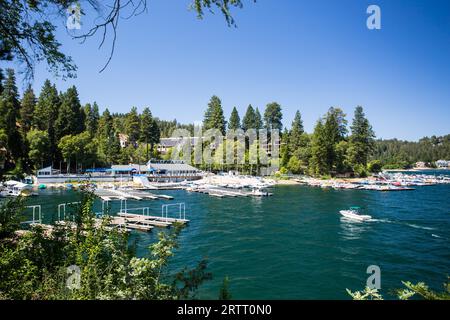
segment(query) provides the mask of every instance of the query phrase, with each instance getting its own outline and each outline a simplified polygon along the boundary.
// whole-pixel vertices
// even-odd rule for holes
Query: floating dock
[[[229,197],[239,197],[260,196],[271,196],[272,194],[267,192],[258,190],[259,191],[246,191],[244,190],[236,191],[223,188],[187,188],[186,190],[191,192],[195,192],[207,194],[211,196],[220,198]]]
[[[190,222],[186,218],[185,207],[185,203],[163,204],[161,207],[161,216],[150,215],[150,207],[136,208],[127,208],[127,199],[121,199],[121,207],[119,212],[115,215],[107,215],[108,207],[108,201],[104,200],[102,204],[102,212],[96,213],[95,226],[97,229],[102,225],[103,221],[100,217],[107,216],[110,218],[109,224],[105,226],[106,230],[110,230],[116,229],[127,232],[134,230],[149,232],[155,227],[163,228],[167,228],[171,226],[175,223],[186,224]],[[27,221],[21,223],[33,227],[38,226],[42,228],[46,234],[52,234],[56,225],[63,225],[75,228],[75,222],[71,221],[72,217],[66,211],[66,207],[79,204],[75,202],[73,203],[63,203],[58,205],[57,220],[52,224],[47,224],[43,223],[42,218],[41,205],[30,206],[26,209],[32,209],[32,219]],[[179,211],[173,214],[178,217],[169,217],[170,208],[175,208]],[[27,230],[20,230],[19,234],[27,233]]]

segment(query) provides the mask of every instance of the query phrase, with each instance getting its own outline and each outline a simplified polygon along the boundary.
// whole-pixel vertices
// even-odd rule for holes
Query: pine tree
[[[126,114],[124,122],[124,133],[128,135],[129,141],[132,143],[136,143],[139,139],[141,133],[140,126],[140,121],[136,107],[132,107],[129,113]]]
[[[20,125],[21,123],[22,130],[24,133],[28,132],[31,128],[33,121],[33,116],[36,105],[36,97],[33,90],[30,85],[24,93],[21,103],[20,116],[21,114],[21,120]]]
[[[0,129],[4,129],[7,135],[7,151],[11,159],[16,162],[19,161],[23,153],[22,139],[16,124],[20,121],[20,105],[18,91],[16,85],[16,81],[15,74],[13,69],[7,69],[7,76],[1,97],[0,114],[1,114]]]
[[[113,123],[113,119],[110,112],[108,108],[106,108],[101,117],[100,116],[98,131],[99,135],[101,138],[105,138],[109,137],[112,133],[114,133]]]
[[[3,73],[3,71],[0,67],[0,96],[2,95],[3,89],[3,82],[4,78]]]
[[[104,161],[109,164],[117,163],[121,156],[121,152],[120,141],[117,134],[114,129],[113,118],[107,107],[100,118],[98,130],[99,140],[98,149],[99,147],[99,153],[104,157]]]
[[[264,113],[264,117],[265,127],[268,130],[277,130],[281,131],[282,129],[282,121],[281,123],[282,117],[281,107],[278,103],[274,102],[273,102],[268,104],[267,105]]]
[[[83,107],[85,122],[85,127],[86,131],[88,131],[91,137],[95,136],[97,132],[99,124],[99,117],[100,119],[98,106],[96,102],[95,101],[92,107],[90,103],[86,104],[84,108]]]
[[[374,142],[375,134],[368,120],[365,116],[362,106],[357,106],[355,110],[354,117],[351,127],[350,147],[350,156],[352,165],[361,164],[359,165],[367,166],[367,161],[370,154],[374,147]]]
[[[50,144],[50,149],[51,161],[54,162],[57,158],[57,140],[55,134],[55,122],[58,116],[59,111],[60,101],[58,93],[55,85],[52,86],[51,82],[47,79],[44,84],[39,96],[33,116],[33,127],[48,133]]]
[[[292,124],[288,139],[287,138],[288,143],[289,155],[293,155],[295,151],[299,149],[302,145],[304,130],[300,112],[297,110],[293,121]]]
[[[327,167],[329,171],[334,171],[338,168],[343,166],[343,164],[338,162],[343,157],[338,157],[337,153],[336,148],[339,142],[343,141],[347,132],[347,122],[345,118],[345,115],[341,109],[332,107],[327,112],[323,129],[323,134],[325,138],[326,153],[325,160],[326,158]]]
[[[255,129],[258,130],[262,129],[264,125],[263,124],[263,120],[261,114],[258,107],[257,109],[256,107],[255,114]]]
[[[230,118],[228,124],[228,129],[232,130],[236,130],[241,128],[240,119],[237,109],[234,107],[230,116]]]
[[[257,120],[256,116],[255,111],[251,104],[250,104],[247,109],[242,122],[242,128],[245,132],[246,131],[250,129],[258,129],[257,126]]]
[[[204,130],[213,129],[218,129],[222,135],[225,135],[226,129],[226,122],[224,116],[223,110],[221,104],[221,100],[215,95],[211,97],[211,98],[204,116],[203,127]]]
[[[150,143],[150,150],[152,154],[154,150],[154,145],[158,143],[160,139],[160,132],[159,127],[157,123],[153,117],[151,112],[149,108],[145,108],[141,115],[141,128],[140,141],[146,144],[146,159],[148,162],[149,158],[149,153],[148,146]]]
[[[66,135],[76,135],[80,133],[84,130],[84,117],[82,113],[81,105],[79,99],[77,90],[75,86],[71,86],[61,97],[61,104],[58,116],[55,122],[55,132],[57,140]]]
[[[321,118],[316,124],[312,138],[311,153],[311,157],[309,166],[310,174],[315,175],[319,175],[328,174],[330,170],[326,157],[327,157],[327,138],[324,131],[324,126],[323,121]]]

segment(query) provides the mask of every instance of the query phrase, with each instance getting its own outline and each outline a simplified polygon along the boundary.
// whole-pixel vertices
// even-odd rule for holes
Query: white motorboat
[[[270,193],[260,188],[253,188],[251,194],[254,196],[270,196],[273,194],[271,193]]]
[[[369,215],[361,215],[359,212],[360,208],[358,207],[352,207],[348,210],[341,210],[339,211],[341,215],[349,219],[360,221],[366,221],[371,219],[373,218]]]

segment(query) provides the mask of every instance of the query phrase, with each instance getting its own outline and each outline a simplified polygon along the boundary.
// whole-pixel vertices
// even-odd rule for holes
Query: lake
[[[393,289],[402,287],[401,280],[424,281],[433,288],[440,290],[450,270],[450,185],[419,187],[414,191],[396,192],[382,192],[358,190],[333,190],[294,185],[290,186],[278,186],[272,189],[274,196],[266,198],[216,198],[201,194],[178,190],[157,192],[174,196],[174,201],[128,201],[128,207],[149,206],[154,214],[160,214],[162,203],[186,202],[186,217],[192,221],[181,233],[180,246],[173,260],[173,269],[180,269],[184,266],[192,267],[205,256],[208,260],[208,268],[215,278],[201,287],[198,298],[216,299],[224,276],[230,277],[230,292],[235,299],[349,299],[345,289],[359,290],[364,288],[368,275],[365,271],[369,265],[378,265],[381,269],[381,292],[386,295]],[[55,216],[57,204],[76,200],[77,194],[72,191],[42,190],[40,196],[30,199],[29,203],[42,204],[45,221]],[[350,222],[341,218],[337,212],[350,206],[361,206],[364,213],[372,216],[374,220],[363,223]],[[149,233],[132,232],[132,240],[138,240],[138,255],[146,255],[148,245],[155,240],[157,232]],[[114,210],[119,208],[119,202],[115,201]],[[94,206],[100,212],[100,202]]]

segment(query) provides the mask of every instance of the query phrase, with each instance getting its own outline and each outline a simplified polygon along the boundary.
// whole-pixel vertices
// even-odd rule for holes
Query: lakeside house
[[[450,161],[444,160],[439,160],[435,162],[437,168],[446,168],[450,167]]]
[[[183,142],[184,141],[182,140],[187,138],[177,137],[173,137],[171,138],[161,138],[160,141],[157,146],[157,151],[163,155],[167,154],[171,149],[175,147],[180,148]],[[190,140],[190,145],[191,147],[195,146],[198,142],[199,137],[191,137]]]
[[[427,165],[428,164],[422,161],[418,161],[420,162],[416,162],[414,166],[415,168],[420,169],[424,169],[428,167]]]
[[[137,148],[138,145],[136,141],[132,141],[130,140],[128,135],[127,134],[119,133],[118,135],[119,139],[119,143],[121,148],[125,148],[131,145],[135,148]]]

